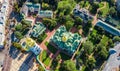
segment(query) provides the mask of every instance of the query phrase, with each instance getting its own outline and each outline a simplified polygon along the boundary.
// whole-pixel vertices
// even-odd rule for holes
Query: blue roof
[[[39,55],[42,50],[37,44],[31,48],[30,47],[30,51],[32,51],[35,55]]]
[[[112,26],[100,20],[99,19],[96,25],[97,26],[101,27],[107,31],[108,32],[114,35],[119,36],[120,36],[120,30],[119,30]]]

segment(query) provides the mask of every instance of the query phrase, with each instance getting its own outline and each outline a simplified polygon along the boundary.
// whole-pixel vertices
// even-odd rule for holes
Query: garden
[[[45,65],[48,66],[51,60],[51,58],[50,58],[48,53],[44,50],[41,55],[40,58]]]

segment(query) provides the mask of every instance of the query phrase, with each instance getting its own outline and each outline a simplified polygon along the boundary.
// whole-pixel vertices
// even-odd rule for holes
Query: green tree
[[[116,11],[114,7],[111,7],[109,11],[109,14],[113,16],[114,15],[116,14]]]
[[[95,3],[94,2],[90,8],[90,13],[95,14],[96,14],[98,7],[99,9],[99,4]]]
[[[14,7],[14,11],[18,13],[20,12],[20,9],[17,2],[16,4],[15,2]]]
[[[22,48],[22,47],[19,43],[15,42],[14,43],[13,41],[12,46],[16,47],[16,48],[21,50]]]
[[[52,30],[54,27],[55,29],[55,27],[57,24],[56,20],[54,19],[43,18],[43,24],[48,27],[48,29]]]
[[[113,39],[114,42],[118,42],[116,41],[120,42],[120,37],[118,36],[114,36]]]
[[[68,31],[73,27],[74,23],[70,21],[67,21],[65,25],[65,26]]]
[[[83,23],[83,20],[79,17],[78,16],[74,18],[75,22],[75,24],[78,24],[79,25]]]
[[[46,3],[42,3],[42,9],[47,10],[51,9],[50,8],[50,6]]]
[[[31,22],[24,20],[22,20],[21,23],[23,26],[23,27],[26,26],[25,28],[30,28],[32,26],[31,23]]]
[[[39,66],[38,69],[38,71],[45,71],[43,67],[41,66]]]
[[[115,5],[115,0],[109,0],[110,5],[113,6]]]
[[[18,39],[22,39],[23,37],[23,36],[20,32],[16,31],[15,30],[15,35]]]
[[[58,22],[61,24],[65,24],[66,22],[66,17],[65,16],[61,14],[58,18]]]
[[[100,59],[104,59],[103,60],[107,59],[108,55],[108,52],[105,47],[102,47],[101,51],[99,51],[98,55]]]
[[[84,34],[86,37],[89,33],[91,27],[92,29],[92,21],[90,19],[84,27],[83,28]]]
[[[78,25],[77,28],[78,30],[82,29],[82,25]]]
[[[61,55],[58,55],[56,58],[57,62],[58,61],[61,59]]]
[[[70,60],[66,60],[65,62],[64,60],[64,64],[63,62],[60,68],[60,71],[76,71],[76,67],[74,62]]]
[[[17,31],[21,31],[22,29],[22,24],[17,24],[15,27],[16,32]]]
[[[71,13],[72,9],[71,5],[66,5],[64,8],[64,15],[67,15]]]
[[[93,43],[89,41],[85,41],[87,42],[83,43],[84,51],[85,53],[90,55],[93,50]]]
[[[90,57],[89,59],[88,57],[87,63],[87,67],[90,69],[94,68],[96,65],[95,66],[96,61],[94,57]]]
[[[108,44],[108,46],[112,48],[113,46],[114,48],[114,44],[112,40],[112,39],[109,39]]]

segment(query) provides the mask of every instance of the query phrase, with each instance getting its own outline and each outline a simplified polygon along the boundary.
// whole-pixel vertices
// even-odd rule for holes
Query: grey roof
[[[120,55],[119,57],[120,51],[120,43],[118,44],[113,48],[116,52],[115,53],[110,55],[104,68],[103,71],[117,71],[116,68],[119,68],[120,64]]]
[[[78,16],[82,18],[84,22],[88,22],[86,21],[91,20],[94,18],[90,15],[89,15],[86,9],[82,9],[80,10],[75,8],[73,11],[73,14],[76,16]]]

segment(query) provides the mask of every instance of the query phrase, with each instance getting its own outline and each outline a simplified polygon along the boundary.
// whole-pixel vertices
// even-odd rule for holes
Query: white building
[[[40,4],[34,4],[30,2],[26,2],[23,6],[20,12],[26,16],[24,17],[29,16],[27,15],[31,13],[34,14],[32,13],[38,14],[40,10],[41,6]]]
[[[0,48],[3,48],[4,46],[5,34],[5,29],[1,24],[0,27]]]
[[[0,48],[3,48],[4,47],[5,33],[5,26],[7,18],[8,12],[8,4],[9,6],[8,0],[4,0],[1,7],[0,12]]]
[[[49,10],[44,10],[46,11],[41,10],[38,15],[38,17],[43,18],[52,18],[53,16],[53,12]]]

